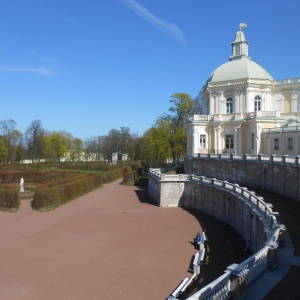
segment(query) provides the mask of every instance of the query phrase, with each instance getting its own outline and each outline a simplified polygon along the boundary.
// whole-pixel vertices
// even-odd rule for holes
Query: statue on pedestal
[[[23,176],[20,181],[20,192],[24,192],[24,181]]]

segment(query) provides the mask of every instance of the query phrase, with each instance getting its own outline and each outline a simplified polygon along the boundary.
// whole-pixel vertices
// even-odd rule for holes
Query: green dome
[[[235,59],[228,62],[222,65],[213,72],[208,79],[206,83],[212,82],[219,82],[236,80],[243,79],[258,79],[269,80],[274,81],[273,77],[263,68],[259,65],[248,58],[241,59]]]

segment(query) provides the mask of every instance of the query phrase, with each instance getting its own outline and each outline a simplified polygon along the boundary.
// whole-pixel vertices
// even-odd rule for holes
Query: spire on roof
[[[230,45],[232,45],[232,55],[229,60],[245,58],[249,58],[248,55],[248,43],[242,30],[242,28],[247,27],[247,24],[245,23],[240,23],[239,29],[236,34],[234,42]]]

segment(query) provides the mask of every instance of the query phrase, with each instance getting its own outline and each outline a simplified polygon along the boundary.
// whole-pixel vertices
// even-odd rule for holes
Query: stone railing
[[[170,175],[162,174],[160,169],[150,169],[150,170],[149,174],[155,178],[159,180],[168,181],[185,181],[189,179],[190,177],[190,175],[182,174],[177,174],[179,175],[173,174]]]
[[[248,286],[252,283],[263,273],[268,269],[275,269],[277,266],[277,252],[280,246],[284,246],[285,241],[285,226],[279,223],[277,218],[279,214],[272,211],[272,205],[264,202],[263,198],[248,190],[247,188],[241,187],[237,184],[233,184],[226,181],[219,180],[202,176],[190,175],[185,175],[186,184],[191,183],[204,186],[209,186],[219,190],[225,191],[233,195],[242,201],[251,208],[252,214],[256,214],[257,218],[262,224],[265,235],[264,243],[263,247],[246,260],[239,264],[233,264],[228,267],[224,274],[188,298],[189,300],[220,299],[239,299],[246,290]],[[150,170],[150,177],[154,178],[160,184],[168,181],[170,175],[163,176],[158,168]],[[172,175],[171,181],[183,179],[183,175]]]
[[[290,83],[300,83],[300,78],[290,78],[282,80],[277,80],[273,83],[275,83],[275,85],[280,85]]]
[[[300,126],[291,126],[285,127],[281,126],[283,127],[273,128],[264,128],[262,131],[263,134],[274,133],[288,132],[293,131],[298,131],[300,130]]]
[[[295,156],[277,155],[257,154],[238,154],[222,153],[218,154],[210,153],[208,154],[187,155],[188,160],[189,159],[207,159],[222,160],[243,161],[247,162],[260,161],[264,163],[279,164],[284,164],[293,165],[297,166],[300,165],[300,156]]]
[[[209,178],[202,176],[191,175],[191,180],[196,183],[206,185],[210,185],[218,189],[221,189],[229,192],[233,194],[242,200],[250,206],[253,212],[257,215],[260,220],[264,220],[264,224],[267,233],[270,230],[275,230],[279,225],[276,217],[278,213],[272,211],[272,205],[264,202],[263,197],[258,196],[244,187],[241,187],[237,184],[233,184],[226,181],[218,180],[213,178]],[[271,236],[268,237],[271,238]]]

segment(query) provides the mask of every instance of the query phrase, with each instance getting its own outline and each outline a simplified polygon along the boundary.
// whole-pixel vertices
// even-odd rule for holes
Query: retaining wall
[[[251,250],[255,254],[245,261],[240,264],[233,264],[225,271],[231,274],[224,279],[222,276],[189,298],[190,299],[206,299],[206,297],[213,297],[218,294],[222,295],[222,299],[238,299],[245,289],[264,272],[269,268],[276,268],[277,264],[277,252],[279,245],[284,246],[285,226],[279,223],[277,219],[278,213],[272,211],[272,205],[264,202],[262,197],[257,196],[246,188],[241,187],[237,184],[231,183],[213,178],[208,178],[204,176],[188,175],[167,175],[161,174],[159,169],[150,169],[148,192],[156,201],[159,206],[186,206],[194,208],[228,224],[238,232],[243,238]],[[223,161],[217,161],[220,165],[224,164],[223,170],[228,167]],[[247,176],[255,181],[255,177]],[[226,287],[230,283],[230,287],[229,291]],[[198,163],[194,165],[198,168]],[[219,171],[216,167],[214,170]]]
[[[186,173],[199,175],[240,184],[242,186],[247,186],[254,187],[269,191],[289,198],[300,202],[300,157],[256,155],[214,154],[201,154],[197,156],[190,156],[185,158],[185,167]]]

